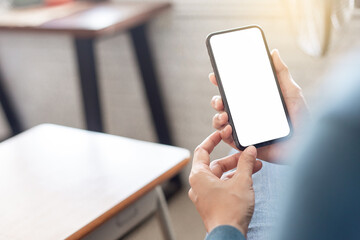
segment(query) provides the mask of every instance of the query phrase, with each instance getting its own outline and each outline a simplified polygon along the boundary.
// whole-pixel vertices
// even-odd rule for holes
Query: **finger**
[[[228,116],[226,112],[222,112],[215,114],[212,121],[212,124],[215,129],[220,130],[224,128],[228,123]]]
[[[203,164],[209,165],[210,163],[210,154],[218,143],[221,141],[221,137],[220,132],[216,131],[209,136],[196,148],[194,152],[193,163],[193,167]]]
[[[284,73],[288,74],[288,68],[287,66],[280,56],[279,50],[277,49],[273,49],[271,52],[272,58],[276,72],[279,73]]]
[[[227,173],[223,174],[220,179],[224,181],[231,179],[234,175],[235,175],[236,171],[234,171]]]
[[[211,101],[211,106],[217,111],[224,111],[224,105],[222,99],[219,95],[217,95],[213,97]]]
[[[251,177],[254,171],[256,161],[257,151],[255,147],[253,146],[249,146],[243,151],[239,158],[237,166],[236,175],[242,175],[249,176]]]
[[[281,89],[286,92],[286,91],[295,90],[300,90],[300,88],[295,82],[292,78],[289,71],[287,66],[281,58],[278,50],[274,49],[271,54],[278,79]]]
[[[218,86],[215,75],[213,74],[215,73],[211,73],[210,72],[209,77],[210,82],[216,86]]]
[[[238,161],[239,158],[241,153],[237,153],[214,161],[210,163],[210,168],[213,174],[217,176],[219,178],[226,172],[235,168],[236,168]]]
[[[256,160],[255,165],[253,170],[253,174],[261,170],[262,166],[262,162],[260,160]]]
[[[228,125],[223,128],[220,133],[221,135],[221,137],[224,142],[228,144],[232,147],[236,149],[237,149],[237,148],[234,142],[232,135],[232,129],[231,125],[228,124]]]
[[[233,172],[224,173],[221,177],[220,179],[223,180],[227,180],[232,178],[236,173],[236,171],[231,171]],[[260,169],[261,171],[262,166],[262,162],[260,160],[256,160],[255,166],[254,167],[253,174],[259,171]]]

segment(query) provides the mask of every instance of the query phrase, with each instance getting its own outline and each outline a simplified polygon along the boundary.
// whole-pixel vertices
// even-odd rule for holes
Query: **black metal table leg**
[[[85,117],[87,128],[88,130],[102,132],[104,131],[103,127],[101,111],[101,107],[98,86],[98,78],[96,68],[96,59],[94,45],[94,38],[75,38],[75,45],[77,56],[78,68],[83,100],[83,102],[85,113]]]
[[[9,97],[5,88],[2,77],[1,72],[0,75],[0,104],[1,104],[10,127],[12,131],[12,134],[15,135],[21,133],[24,129],[19,118],[17,113],[15,110],[14,106]]]
[[[167,121],[161,94],[158,82],[154,64],[151,53],[150,48],[146,34],[146,24],[130,29],[130,32],[138,63],[142,77],[143,85],[145,89],[149,106],[151,110],[153,123],[155,126],[158,139],[160,143],[172,145],[173,143]]]
[[[153,59],[151,54],[151,50],[149,44],[146,33],[146,25],[144,24],[131,29],[130,32],[133,44],[142,78],[144,88],[146,92],[147,98],[152,115],[152,120],[155,127],[159,143],[173,145],[173,142],[164,109],[161,92],[159,87]],[[182,185],[179,173],[171,179],[168,183],[163,186],[165,195],[167,199],[171,198],[182,186]]]

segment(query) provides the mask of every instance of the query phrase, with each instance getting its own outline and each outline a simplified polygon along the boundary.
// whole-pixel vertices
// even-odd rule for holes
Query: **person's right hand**
[[[278,50],[273,50],[271,54],[279,83],[290,117],[293,127],[294,133],[290,140],[265,146],[258,149],[258,158],[270,162],[276,162],[287,147],[289,143],[298,137],[298,132],[296,131],[300,128],[299,115],[304,114],[308,115],[308,112],[305,100],[303,96],[301,88],[296,84],[291,75],[288,68],[280,57]],[[234,148],[236,147],[232,137],[232,129],[228,122],[228,116],[224,109],[224,105],[220,96],[214,96],[211,101],[212,106],[218,113],[213,118],[212,122],[214,128],[221,131],[222,140]],[[210,81],[217,86],[215,75],[212,72],[209,76]]]
[[[203,220],[206,229],[209,233],[218,226],[223,225],[230,225],[240,230],[245,237],[253,214],[255,205],[255,195],[253,187],[252,174],[260,170],[262,166],[261,161],[256,160],[256,156],[257,152],[255,147],[251,146],[247,148],[242,153],[238,153],[210,162],[210,155],[214,148],[221,142],[221,134],[217,130],[207,138],[195,149],[192,168],[189,178],[190,187],[189,196],[196,207]],[[236,170],[228,174],[226,172],[236,167]]]

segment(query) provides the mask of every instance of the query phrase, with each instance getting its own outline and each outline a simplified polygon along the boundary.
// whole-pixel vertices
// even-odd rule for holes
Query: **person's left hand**
[[[293,79],[287,66],[281,58],[278,50],[273,50],[271,54],[279,83],[289,114],[293,127],[294,133],[290,140],[278,142],[262,147],[258,149],[258,158],[268,162],[279,163],[283,154],[289,147],[291,143],[295,143],[300,136],[302,127],[309,118],[309,112],[301,89]],[[214,96],[211,101],[212,106],[218,113],[213,118],[213,127],[221,131],[223,141],[227,143],[231,146],[236,149],[236,147],[232,137],[232,128],[229,124],[227,114],[224,110],[224,105],[221,96]],[[214,74],[213,73],[209,75],[210,81],[216,86],[218,85]]]
[[[189,196],[200,214],[205,225],[207,232],[211,232],[216,227],[220,225],[230,225],[237,228],[246,236],[249,223],[252,217],[254,209],[255,201],[252,178],[252,174],[260,170],[262,166],[261,161],[255,159],[257,154],[256,148],[252,146],[239,153],[214,161],[210,163],[210,154],[214,148],[222,139],[219,131],[216,131],[207,138],[195,149],[192,168],[189,178],[190,185]],[[237,167],[237,170],[227,175],[223,173]]]

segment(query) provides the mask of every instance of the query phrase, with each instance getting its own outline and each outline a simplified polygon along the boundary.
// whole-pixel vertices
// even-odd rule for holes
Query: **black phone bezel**
[[[206,40],[206,44],[211,63],[213,68],[216,79],[222,99],[224,104],[225,110],[228,115],[229,123],[232,128],[232,136],[236,146],[239,150],[243,150],[248,146],[242,146],[239,141],[237,135],[235,126],[234,126],[231,114],[226,97],[222,84],[221,80],[211,46],[210,41],[211,37],[222,34],[231,32],[244,30],[252,28],[257,28],[260,30],[262,37],[272,69],[274,77],[282,103],[287,119],[289,126],[290,130],[287,136],[259,143],[254,145],[257,148],[272,144],[276,142],[282,141],[287,139],[291,137],[293,133],[293,129],[292,125],[286,104],[284,100],[283,96],[277,76],[270,52],[267,43],[263,29],[257,25],[250,25],[243,27],[225,30],[211,33],[207,36]]]

